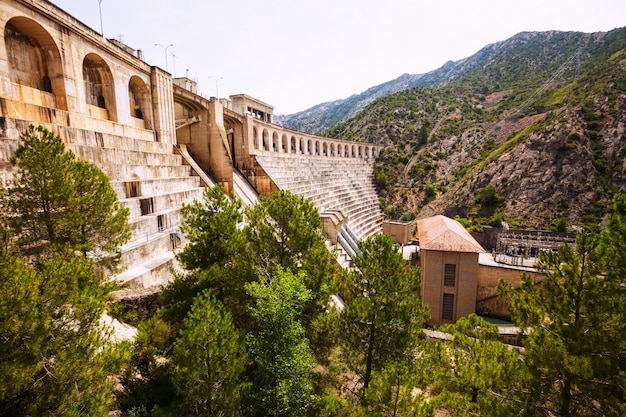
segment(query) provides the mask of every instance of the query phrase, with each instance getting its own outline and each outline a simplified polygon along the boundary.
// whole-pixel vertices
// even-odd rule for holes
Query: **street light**
[[[155,43],[154,45],[157,46],[164,48],[165,60],[165,67],[166,71],[169,71],[168,68],[167,49],[170,47],[174,45],[172,44],[168,44],[170,45],[164,46],[165,45]]]
[[[101,35],[104,39],[103,27],[102,20],[102,15],[101,6],[102,0],[98,0],[99,6],[99,13],[100,21]]]
[[[223,77],[214,77],[210,76],[207,78],[214,78],[217,80],[215,81],[216,87],[216,98],[219,99],[218,84],[219,80],[223,79]]]

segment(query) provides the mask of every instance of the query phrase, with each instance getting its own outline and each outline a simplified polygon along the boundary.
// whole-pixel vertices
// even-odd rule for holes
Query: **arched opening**
[[[322,147],[322,155],[324,156],[328,156],[328,146],[327,142],[323,142]]]
[[[39,105],[67,110],[63,69],[60,52],[52,37],[43,27],[33,20],[23,17],[16,17],[9,20],[5,26],[4,31],[5,46],[7,53],[10,77],[11,82],[27,87],[39,90],[42,94]]]
[[[314,150],[314,155],[316,156],[320,155],[320,146],[319,141],[315,141]]]
[[[289,143],[288,138],[286,134],[283,134],[281,140],[281,148],[280,152],[288,153],[289,151]]]
[[[137,124],[146,129],[152,129],[151,97],[148,88],[142,79],[137,76],[132,76],[129,82],[129,92],[130,116],[143,122]]]
[[[307,144],[307,154],[312,155],[314,155],[313,141],[312,139],[308,139]]]
[[[307,150],[306,143],[305,139],[301,137],[299,143],[300,141],[300,153],[302,154],[306,154]]]
[[[262,147],[262,144],[259,143],[258,131],[256,127],[254,127],[253,130],[253,148],[255,149],[259,149],[259,151]]]
[[[343,146],[342,144],[338,144],[337,147],[337,156],[342,157],[343,155]]]
[[[117,121],[116,103],[114,83],[112,73],[106,62],[98,55],[91,53],[84,58],[83,65],[83,78],[85,86],[85,95],[87,104],[91,106],[90,113],[94,116],[107,119],[113,121]],[[101,108],[101,112],[96,110]]]
[[[272,150],[275,152],[280,152],[281,150],[280,140],[279,135],[275,132],[273,132],[272,139]]]
[[[290,142],[290,153],[295,154],[297,153],[297,142],[295,137],[293,136],[292,135]]]
[[[270,150],[271,146],[269,139],[269,135],[267,130],[265,128],[262,133],[262,149],[268,151]]]

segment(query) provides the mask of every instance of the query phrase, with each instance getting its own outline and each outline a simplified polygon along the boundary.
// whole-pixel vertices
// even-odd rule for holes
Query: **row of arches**
[[[294,135],[289,136],[285,133],[280,134],[276,131],[272,132],[271,137],[268,128],[263,128],[260,132],[256,125],[253,129],[253,145],[255,150],[268,151],[298,155],[304,155],[355,158],[376,158],[376,147],[371,145],[352,142],[348,142],[340,141],[318,137],[297,137]]]
[[[63,60],[59,48],[51,35],[38,23],[26,17],[13,17],[4,26],[4,36],[6,52],[8,59],[10,81],[16,84],[38,90],[45,98],[44,102],[55,108],[68,111]],[[102,57],[95,53],[86,53],[82,63],[82,73],[85,103],[98,109],[90,113],[118,123],[118,101],[116,97],[115,78],[109,64]],[[141,127],[150,129],[152,125],[151,98],[149,89],[141,77],[132,75],[126,87],[128,94],[128,113],[131,118],[144,121],[138,123]]]

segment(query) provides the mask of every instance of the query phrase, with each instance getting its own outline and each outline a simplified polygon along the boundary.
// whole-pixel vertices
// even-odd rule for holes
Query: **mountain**
[[[290,115],[275,115],[274,120],[277,124],[285,127],[301,131],[315,134],[319,134],[336,125],[354,116],[367,105],[378,98],[419,85],[418,81],[423,75],[404,74],[393,80],[371,88],[359,94],[355,94],[347,98],[325,103],[319,104],[309,109]]]
[[[419,85],[375,99],[354,116],[329,130],[328,136],[385,144],[375,167],[382,207],[389,218],[406,220],[438,213],[476,218],[483,217],[482,222],[498,223],[503,219],[525,227],[546,227],[559,220],[561,224],[597,223],[608,211],[613,194],[626,191],[626,52],[626,27],[608,32],[588,33],[574,32],[524,32],[504,41],[487,46],[471,57],[448,64],[413,81]],[[501,205],[484,211],[485,202],[480,197],[485,190],[491,190]]]
[[[525,42],[528,48],[528,52],[538,53],[543,58],[549,59],[543,62],[544,67],[552,57],[546,57],[545,53],[537,43],[543,42],[541,36],[538,40],[533,32],[522,32],[507,40],[486,46],[472,56],[456,61],[449,61],[439,68],[425,74],[404,74],[395,79],[371,88],[359,94],[355,94],[347,98],[320,104],[304,111],[288,115],[275,115],[276,123],[285,127],[315,134],[321,134],[332,127],[354,116],[367,105],[376,99],[396,92],[420,86],[425,87],[441,87],[462,79],[478,68],[491,65],[508,52],[512,46]],[[542,33],[549,38],[553,38],[556,42],[575,35],[574,33],[552,31]],[[537,69],[541,69],[542,59],[537,59]],[[539,46],[539,50],[532,51],[534,46]]]

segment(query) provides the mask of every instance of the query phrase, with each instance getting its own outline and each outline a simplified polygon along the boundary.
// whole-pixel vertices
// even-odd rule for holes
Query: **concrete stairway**
[[[382,213],[379,207],[378,199],[373,181],[372,162],[361,158],[303,157],[291,157],[268,155],[256,155],[257,160],[279,188],[288,190],[309,199],[317,207],[321,214],[328,211],[339,210],[344,214],[351,229],[359,240],[373,235],[382,231]]]
[[[113,278],[131,288],[144,288],[161,286],[172,278],[171,269],[176,267],[175,251],[179,243],[178,227],[181,221],[181,211],[182,204],[191,202],[195,199],[202,199],[203,184],[212,184],[209,178],[204,179],[192,169],[194,162],[175,152],[173,145],[154,141],[93,132],[69,128],[66,133],[68,146],[79,158],[94,163],[107,174],[122,206],[127,207],[130,211],[129,223],[132,231],[132,238],[122,249],[122,262],[126,269]]]

